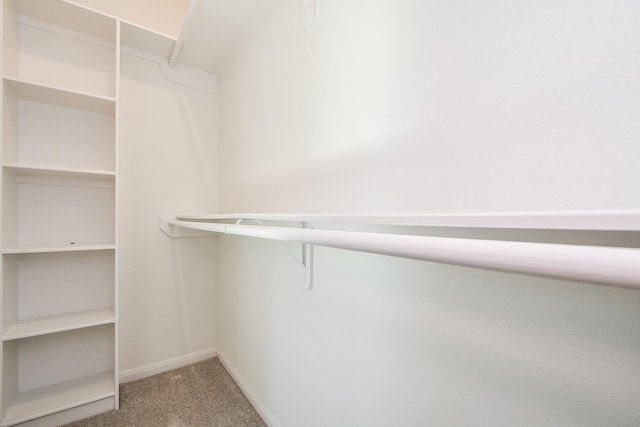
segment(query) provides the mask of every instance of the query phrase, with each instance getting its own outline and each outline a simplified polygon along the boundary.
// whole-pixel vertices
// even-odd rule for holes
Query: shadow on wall
[[[204,342],[210,341],[211,331],[214,327],[214,314],[212,309],[215,305],[215,290],[217,273],[216,269],[217,261],[217,238],[213,237],[168,238],[171,252],[170,257],[172,278],[170,288],[173,292],[175,316],[175,330],[179,331],[178,346],[182,353],[203,349],[198,347]]]

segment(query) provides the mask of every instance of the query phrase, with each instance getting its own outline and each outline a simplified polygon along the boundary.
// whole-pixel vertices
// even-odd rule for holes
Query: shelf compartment
[[[24,165],[31,168],[89,171],[115,174],[115,100],[63,90],[5,78],[3,96],[3,139],[2,152],[3,162],[9,165]]]
[[[23,320],[19,320],[10,325],[2,339],[6,341],[31,337],[41,335],[61,332],[84,328],[113,323],[115,322],[115,316],[114,307],[105,309],[89,310],[79,312],[48,316]]]
[[[3,255],[3,266],[2,277],[3,339],[8,340],[104,324],[113,323],[115,316],[114,308],[115,304],[115,250],[97,250],[95,251],[9,254]]]
[[[113,97],[115,96],[116,67],[116,20],[65,3],[60,0],[16,0],[3,2],[5,7],[4,75],[84,92]]]
[[[85,8],[78,7],[61,0],[47,0],[45,3],[40,0],[13,0],[18,14],[47,22],[54,25],[70,29],[74,31],[108,41],[115,42],[115,19],[101,14],[95,13]]]
[[[3,395],[3,405],[4,423],[11,425],[108,397],[116,395],[115,374],[115,326],[110,324],[7,341],[2,342]]]
[[[53,385],[21,393],[16,397],[8,409],[3,425],[11,426],[37,418],[100,400],[115,395],[114,371],[109,371],[58,384]]]
[[[33,245],[48,245],[61,247],[109,242],[115,242],[115,177],[109,176],[63,171],[32,170],[17,168],[3,168],[3,248],[26,247]]]

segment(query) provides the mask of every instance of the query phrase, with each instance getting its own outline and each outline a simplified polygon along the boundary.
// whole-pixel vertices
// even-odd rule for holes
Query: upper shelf
[[[127,48],[164,58],[168,60],[174,48],[180,28],[171,28],[182,22],[185,11],[178,2],[164,2],[160,3],[154,0],[147,0],[147,6],[139,0],[135,2],[124,0],[106,2],[102,0],[62,0],[70,7],[74,7],[107,17],[121,22],[121,47]],[[154,13],[148,13],[148,11],[153,9]]]
[[[168,36],[125,22],[121,22],[121,43],[123,48],[128,48],[143,52],[163,58],[168,59],[173,50],[176,40]]]
[[[640,231],[640,211],[632,210],[614,210],[606,211],[533,212],[475,213],[431,214],[395,214],[387,215],[365,214],[281,214],[239,213],[200,215],[176,215],[177,219],[192,221],[239,220],[253,220],[318,223],[414,226],[437,227],[482,228],[515,229],[581,230]]]
[[[178,37],[185,18],[190,0],[173,0],[169,1],[143,0],[62,0],[66,3],[90,10],[120,20],[124,23],[130,23],[154,33],[163,35],[174,40]]]
[[[111,17],[96,13],[86,9],[78,7],[60,0],[13,0],[17,13],[32,18],[50,23],[54,25],[62,27],[115,43],[116,39],[116,31],[115,20]]]

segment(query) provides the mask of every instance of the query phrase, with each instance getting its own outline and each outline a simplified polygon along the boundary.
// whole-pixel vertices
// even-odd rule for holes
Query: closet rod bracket
[[[301,243],[302,249],[302,253],[300,257],[281,241],[279,241],[280,246],[285,249],[294,260],[298,266],[303,289],[310,290],[313,286],[313,277],[314,249],[312,244],[305,243]],[[199,230],[176,226],[171,223],[177,220],[175,216],[160,216],[160,229],[171,238],[200,237],[216,237],[218,234],[213,234],[209,231]],[[256,222],[259,226],[263,227],[265,225],[258,219],[250,219],[238,218],[234,224],[239,225],[244,221],[249,220]],[[225,224],[218,224],[221,228],[218,232],[223,234],[227,234]],[[306,222],[302,222],[302,228],[306,228]]]
[[[301,268],[304,289],[310,290],[313,286],[313,261],[314,257],[313,252],[313,245],[304,243],[301,243],[302,247],[302,256],[298,257],[290,248],[281,241],[278,241],[279,245],[287,252],[288,252],[295,261]],[[264,224],[258,219],[248,219],[256,223],[263,228]],[[246,219],[240,218],[234,223],[239,226]],[[302,222],[302,228],[306,228],[306,222]]]

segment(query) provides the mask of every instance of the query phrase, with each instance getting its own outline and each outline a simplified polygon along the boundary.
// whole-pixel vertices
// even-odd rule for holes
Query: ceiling
[[[221,75],[229,64],[233,57],[237,53],[256,30],[279,0],[199,0],[200,4],[183,47],[179,55],[178,62],[217,75]]]

